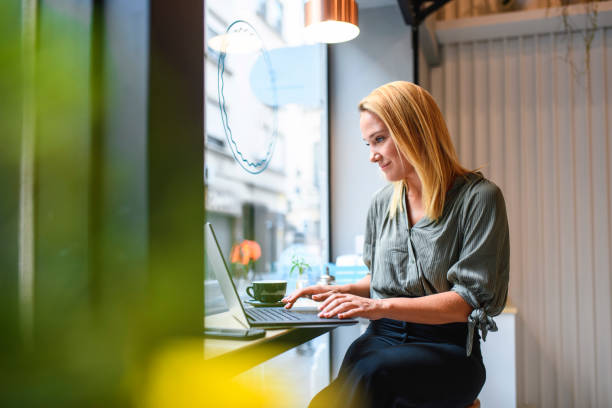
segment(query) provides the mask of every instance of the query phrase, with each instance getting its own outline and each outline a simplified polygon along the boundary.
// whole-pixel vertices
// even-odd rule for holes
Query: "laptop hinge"
[[[232,315],[237,322],[246,329],[248,329],[252,327],[246,321],[246,323],[242,321],[239,317],[232,313]]]

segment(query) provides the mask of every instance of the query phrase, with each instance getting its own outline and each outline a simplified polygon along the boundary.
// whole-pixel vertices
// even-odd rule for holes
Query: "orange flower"
[[[232,263],[236,263],[240,262],[240,246],[239,244],[235,244],[232,248],[231,253],[230,260]]]
[[[261,256],[261,249],[258,243],[254,241],[250,240],[245,240],[239,244],[235,244],[232,249],[230,259],[232,263],[240,263],[245,266],[252,262],[258,260]]]

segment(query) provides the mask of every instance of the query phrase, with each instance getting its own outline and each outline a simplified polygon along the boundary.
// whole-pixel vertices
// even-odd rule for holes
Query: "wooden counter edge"
[[[231,367],[231,372],[236,375],[268,360],[288,350],[333,330],[336,325],[321,327],[305,327],[282,329],[272,329],[266,330],[265,337],[253,340],[233,340],[205,338],[203,342],[204,359],[208,362],[214,364],[222,364],[226,367]],[[217,315],[206,317],[205,324],[209,327],[243,328],[228,311]]]

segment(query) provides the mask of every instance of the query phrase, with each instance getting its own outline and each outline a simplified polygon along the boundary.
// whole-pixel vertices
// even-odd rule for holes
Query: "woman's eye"
[[[386,139],[385,138],[384,136],[378,136],[374,138],[374,140],[373,144],[377,144],[382,142]],[[367,146],[371,146],[369,145],[371,144],[366,142],[365,145]]]

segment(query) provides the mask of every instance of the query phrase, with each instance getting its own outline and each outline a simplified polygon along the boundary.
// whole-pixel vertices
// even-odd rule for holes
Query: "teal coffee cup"
[[[282,280],[263,280],[261,281],[254,281],[251,286],[247,287],[246,291],[248,295],[259,302],[268,303],[272,303],[280,301],[285,295],[287,282]]]

